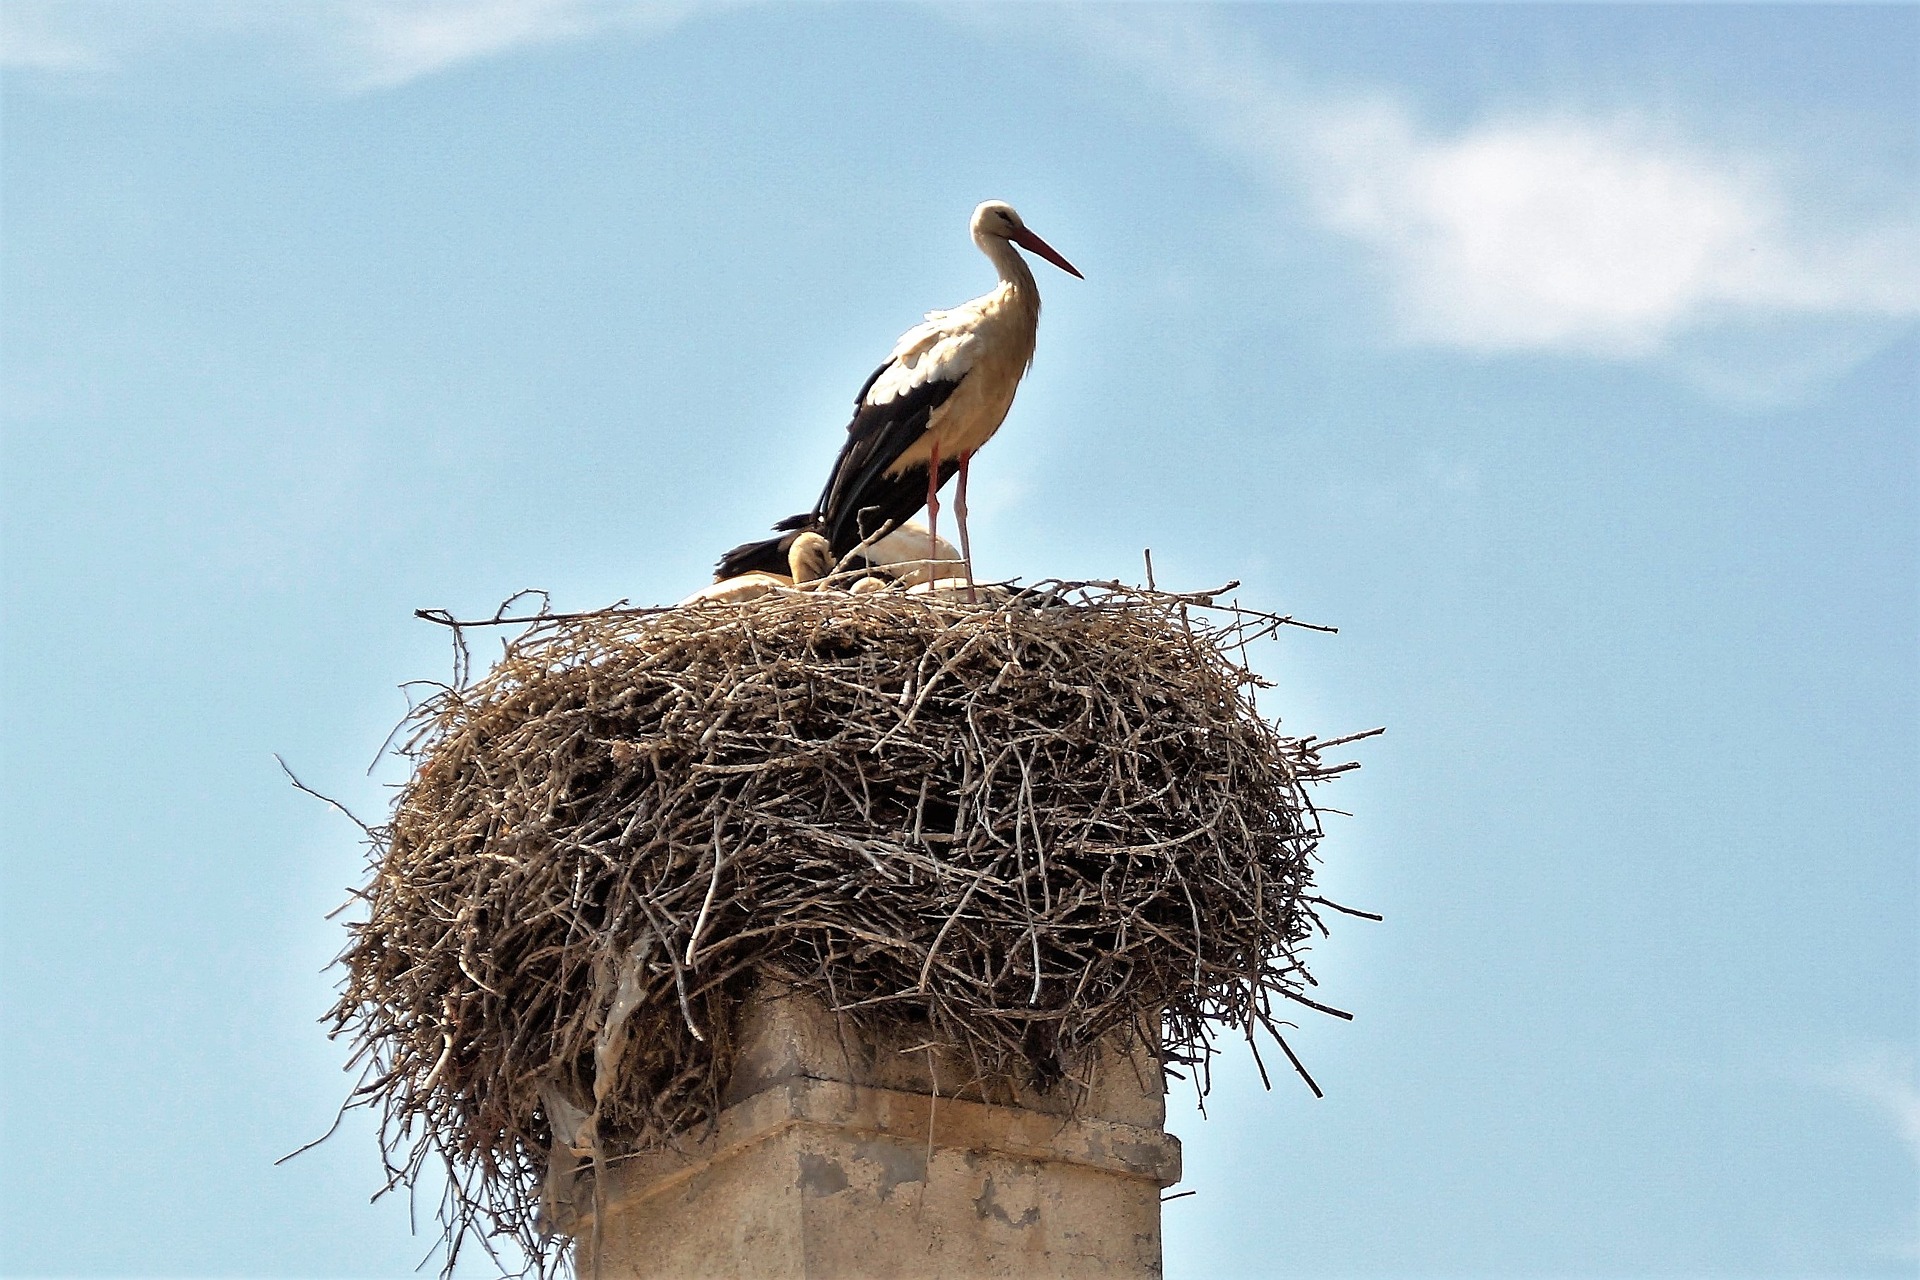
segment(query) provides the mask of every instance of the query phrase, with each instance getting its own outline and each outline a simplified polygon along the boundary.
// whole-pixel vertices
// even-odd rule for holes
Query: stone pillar
[[[872,1277],[1157,1277],[1161,1275],[1160,1193],[1180,1177],[1180,1143],[1164,1132],[1162,1076],[1149,1051],[1104,1053],[1087,1071],[1048,1092],[991,1100],[947,1093],[970,1075],[908,1039],[862,1044],[815,1000],[789,995],[763,995],[742,1013],[739,1061],[716,1132],[705,1140],[611,1164],[597,1233],[588,1214],[573,1224],[580,1280],[748,1276],[762,1280],[851,1280]]]

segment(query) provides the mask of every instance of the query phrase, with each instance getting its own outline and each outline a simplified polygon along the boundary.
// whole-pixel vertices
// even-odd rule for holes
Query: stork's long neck
[[[1007,286],[1015,304],[1028,312],[1037,323],[1041,302],[1034,278],[1022,255],[1009,240],[995,235],[980,234],[975,236],[976,244],[993,263],[1003,283]]]

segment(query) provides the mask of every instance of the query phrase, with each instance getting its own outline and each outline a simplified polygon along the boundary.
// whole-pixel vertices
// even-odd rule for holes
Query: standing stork
[[[971,217],[971,238],[997,269],[1001,281],[992,291],[950,310],[934,311],[899,339],[890,356],[860,388],[845,442],[814,510],[779,522],[777,530],[820,532],[840,558],[889,525],[897,527],[925,506],[930,538],[937,536],[938,490],[956,471],[960,478],[955,503],[961,554],[970,583],[972,572],[966,513],[967,474],[971,456],[1000,428],[1034,354],[1041,302],[1035,281],[1016,245],[1039,255],[1078,278],[1082,274],[1023,223],[1017,211],[1002,201],[980,203]],[[718,577],[784,569],[791,534],[743,545],[728,552],[719,563]]]

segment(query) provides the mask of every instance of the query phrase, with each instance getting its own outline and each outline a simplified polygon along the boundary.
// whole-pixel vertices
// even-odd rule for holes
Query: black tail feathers
[[[743,574],[756,571],[784,575],[790,571],[787,550],[794,534],[748,543],[732,548],[722,556],[716,567],[716,581],[722,581]]]
[[[716,566],[716,581],[755,571],[784,575],[790,573],[789,550],[799,532],[815,527],[815,518],[810,512],[786,518],[776,524],[775,529],[790,530],[778,537],[741,544],[725,553]]]

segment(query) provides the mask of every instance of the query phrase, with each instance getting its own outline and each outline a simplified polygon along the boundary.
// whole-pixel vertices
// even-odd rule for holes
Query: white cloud
[[[1835,1090],[1878,1113],[1912,1157],[1916,1170],[1920,1172],[1920,1062],[1911,1051],[1882,1046],[1857,1052],[1837,1066],[1818,1069],[1808,1073],[1814,1083]],[[1897,1236],[1873,1242],[1870,1250],[1884,1259],[1909,1263],[1920,1262],[1920,1215]]]
[[[299,3],[263,4],[248,0],[36,0],[9,0],[0,10],[0,65],[46,73],[100,73],[165,47],[239,35],[289,50],[338,88],[354,92],[392,87],[466,62],[617,31],[647,33],[673,25],[695,10],[691,3],[663,0],[303,0]]]
[[[1405,331],[1421,339],[1485,351],[1552,349],[1628,358],[1661,352],[1690,330],[1717,325],[1738,311],[1902,317],[1920,313],[1920,240],[1910,228],[1887,225],[1810,234],[1796,230],[1780,196],[1752,165],[1668,139],[1629,123],[1546,117],[1480,123],[1449,137],[1422,131],[1400,109],[1373,106],[1325,112],[1307,134],[1304,175],[1324,224],[1367,245],[1391,272]]]
[[[102,70],[106,64],[93,42],[73,31],[64,29],[54,10],[43,4],[9,4],[0,7],[0,67],[52,73],[70,73]]]
[[[1889,1122],[1920,1168],[1920,1069],[1913,1054],[1882,1049],[1860,1055],[1825,1074],[1825,1082],[1846,1094],[1874,1108]]]
[[[650,31],[672,26],[693,8],[685,3],[635,3],[630,0],[359,0],[344,7],[345,43],[360,55],[353,87],[376,88],[402,83],[469,60],[503,54],[513,50],[574,40],[613,30]]]
[[[371,87],[402,83],[465,61],[501,54],[520,47],[554,43],[587,34],[596,24],[592,7],[577,0],[416,0],[410,4],[363,0],[346,7],[344,40],[362,57],[361,85]]]
[[[1663,361],[1715,395],[1761,400],[1790,395],[1855,363],[1920,314],[1920,226],[1909,209],[1843,225],[1800,212],[1784,188],[1782,159],[1717,148],[1645,120],[1583,116],[1549,104],[1445,129],[1422,123],[1408,106],[1383,92],[1310,92],[1251,45],[1190,17],[1126,11],[1086,17],[1075,32],[1100,58],[1152,86],[1214,147],[1319,225],[1355,246],[1386,292],[1393,329],[1403,340],[1481,353],[1558,352],[1609,359]]]

